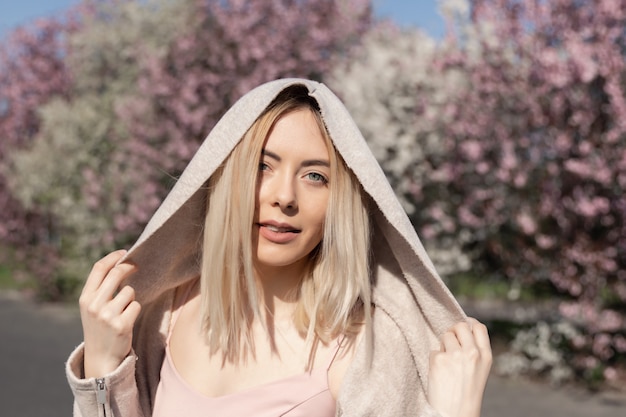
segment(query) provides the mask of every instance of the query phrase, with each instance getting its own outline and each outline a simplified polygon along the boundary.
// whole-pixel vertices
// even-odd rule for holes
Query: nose
[[[279,207],[283,210],[293,210],[297,209],[297,191],[292,176],[288,175],[277,175],[275,178],[273,190],[273,205]]]

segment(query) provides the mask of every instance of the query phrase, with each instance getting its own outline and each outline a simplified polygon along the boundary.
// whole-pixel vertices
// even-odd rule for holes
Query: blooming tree
[[[476,231],[476,242],[481,246],[483,260],[510,279],[526,282],[547,281],[567,297],[561,306],[561,313],[581,326],[587,335],[572,342],[575,348],[592,356],[578,355],[573,364],[584,368],[613,363],[619,355],[626,353],[624,307],[626,303],[626,197],[622,191],[626,183],[626,93],[624,89],[626,32],[626,2],[621,0],[555,1],[476,0],[472,2],[471,21],[450,41],[460,46],[457,54],[439,57],[438,68],[460,70],[468,75],[468,86],[458,102],[447,107],[455,122],[445,126],[444,135],[450,138],[448,152],[456,162],[451,168],[451,187],[459,197],[456,215],[461,227]]]
[[[39,107],[38,114],[41,125],[36,133],[31,146],[11,153],[10,158],[12,172],[11,191],[25,206],[43,208],[55,221],[56,246],[61,253],[63,262],[47,273],[76,282],[76,277],[85,274],[91,262],[117,243],[112,235],[111,224],[116,212],[125,211],[124,194],[129,192],[126,177],[130,170],[116,157],[115,150],[125,138],[125,127],[116,120],[115,109],[116,103],[135,91],[138,68],[136,56],[138,48],[156,49],[160,42],[164,42],[183,26],[184,12],[175,2],[149,3],[144,5],[127,1],[85,2],[78,12],[79,29],[63,33],[68,46],[63,55],[56,51],[73,74],[66,97],[58,95]]]
[[[15,175],[9,164],[10,154],[18,150],[27,149],[32,145],[42,122],[37,109],[55,97],[67,97],[72,79],[63,58],[66,47],[63,35],[73,27],[71,22],[52,19],[41,19],[28,28],[19,28],[9,34],[6,40],[0,47],[0,252],[0,262],[22,263],[31,257],[40,261],[25,265],[31,267],[33,272],[42,278],[41,282],[45,288],[52,278],[50,272],[56,263],[56,252],[54,243],[55,221],[45,207],[37,207],[20,201],[9,189],[9,184]]]

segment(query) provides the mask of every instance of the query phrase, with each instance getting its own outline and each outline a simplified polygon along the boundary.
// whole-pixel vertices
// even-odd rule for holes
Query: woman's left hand
[[[428,387],[428,400],[431,406],[444,417],[479,417],[481,412],[482,400],[492,361],[492,355],[489,337],[486,326],[474,319],[470,318],[465,322],[458,323],[441,337],[441,349],[431,353]]]

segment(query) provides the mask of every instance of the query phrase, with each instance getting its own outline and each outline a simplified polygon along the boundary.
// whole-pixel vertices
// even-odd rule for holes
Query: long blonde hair
[[[297,109],[309,109],[314,115],[329,151],[331,175],[329,184],[330,195],[325,221],[322,241],[310,256],[309,274],[303,278],[299,290],[299,299],[294,316],[295,327],[306,336],[311,348],[310,361],[317,341],[325,343],[341,334],[354,335],[363,322],[369,328],[371,296],[369,262],[370,232],[368,211],[363,192],[359,183],[336,150],[326,129],[316,101],[309,96],[305,87],[297,85],[284,90],[255,122],[222,165],[209,180],[207,210],[205,221],[201,275],[201,290],[203,322],[211,352],[221,352],[225,361],[235,361],[254,351],[254,342],[251,332],[251,324],[260,313],[253,266],[252,230],[258,169],[264,142],[274,124],[284,115]]]

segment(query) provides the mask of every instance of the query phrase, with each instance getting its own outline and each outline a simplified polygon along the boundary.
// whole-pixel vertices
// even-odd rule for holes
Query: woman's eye
[[[314,182],[319,182],[324,183],[324,184],[328,182],[326,178],[322,175],[318,173],[314,172],[307,174],[308,179]]]
[[[263,162],[260,162],[259,165],[259,171],[264,171],[268,169],[269,168],[267,164]]]

